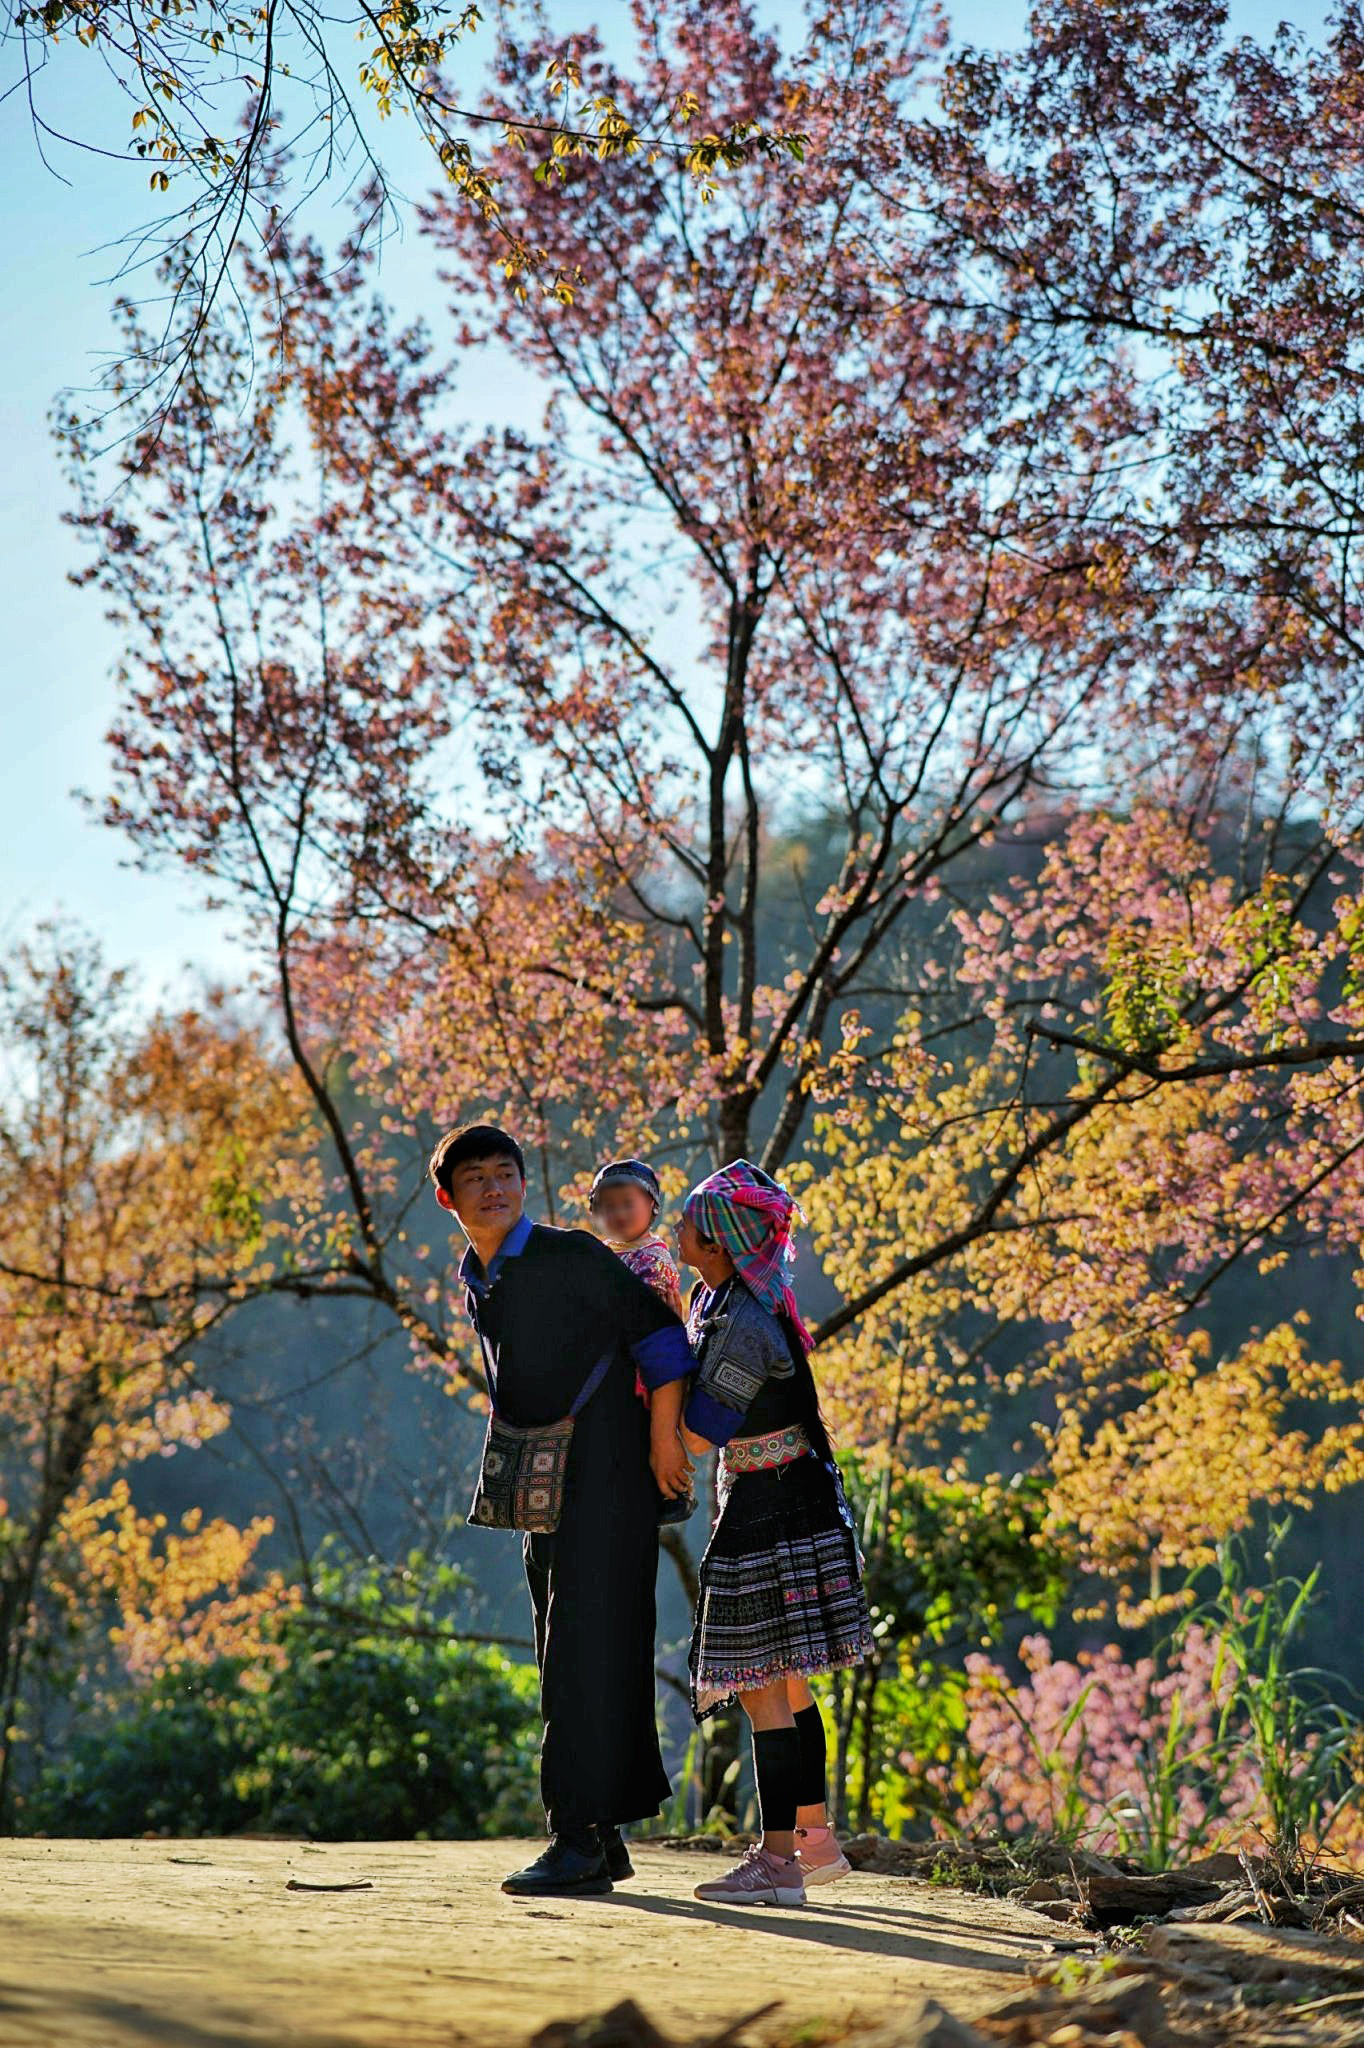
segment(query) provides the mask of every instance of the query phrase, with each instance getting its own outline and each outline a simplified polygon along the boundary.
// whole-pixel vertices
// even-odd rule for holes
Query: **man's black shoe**
[[[597,1896],[609,1894],[613,1888],[605,1857],[599,1843],[589,1848],[575,1846],[562,1836],[554,1836],[546,1849],[534,1862],[504,1879],[501,1889],[510,1895],[529,1897],[562,1896]]]
[[[625,1881],[633,1877],[635,1873],[627,1845],[618,1827],[598,1827],[606,1870],[613,1883]]]

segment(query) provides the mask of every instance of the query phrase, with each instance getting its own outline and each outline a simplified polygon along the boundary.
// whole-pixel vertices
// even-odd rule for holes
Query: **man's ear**
[[[440,1206],[453,1214],[454,1208],[453,1199],[444,1187],[437,1185],[435,1189],[436,1198]]]

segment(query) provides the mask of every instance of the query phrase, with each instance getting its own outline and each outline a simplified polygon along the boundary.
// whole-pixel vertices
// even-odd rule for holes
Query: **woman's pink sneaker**
[[[699,1901],[740,1905],[798,1906],[805,1903],[805,1886],[799,1857],[779,1858],[756,1844],[749,1848],[741,1862],[722,1877],[702,1883],[695,1888],[694,1895]]]
[[[809,1887],[832,1883],[851,1873],[851,1866],[830,1829],[824,1828],[796,1829],[797,1857],[805,1886]]]

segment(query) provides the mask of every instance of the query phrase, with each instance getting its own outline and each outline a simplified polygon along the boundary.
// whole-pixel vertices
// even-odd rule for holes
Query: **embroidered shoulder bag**
[[[562,1515],[568,1460],[576,1418],[603,1381],[614,1356],[614,1346],[597,1361],[566,1416],[553,1424],[528,1428],[514,1427],[498,1414],[494,1380],[485,1347],[484,1360],[491,1409],[475,1494],[468,1516],[470,1524],[492,1528],[509,1528],[540,1535],[555,1533]]]

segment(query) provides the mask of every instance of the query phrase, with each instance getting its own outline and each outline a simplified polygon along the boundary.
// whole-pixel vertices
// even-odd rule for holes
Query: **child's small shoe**
[[[797,1828],[797,1857],[806,1887],[832,1883],[851,1873],[852,1867],[840,1847],[831,1829],[826,1826],[818,1828]]]
[[[805,1904],[805,1888],[799,1856],[777,1857],[754,1843],[737,1866],[720,1878],[702,1883],[695,1888],[694,1897],[707,1902],[752,1905],[796,1906]]]

